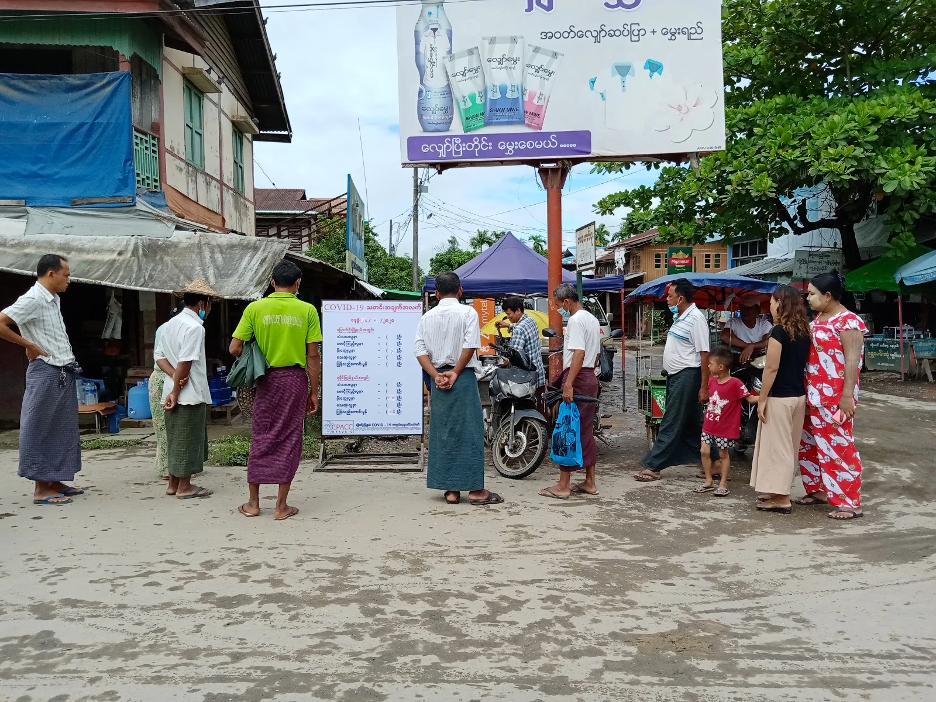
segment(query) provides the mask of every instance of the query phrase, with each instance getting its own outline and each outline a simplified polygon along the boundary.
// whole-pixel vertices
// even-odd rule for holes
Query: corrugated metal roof
[[[258,188],[254,190],[255,200],[255,208],[258,215],[264,212],[285,213],[325,212],[330,204],[334,214],[339,215],[346,213],[346,196],[342,195],[334,198],[307,198],[305,189],[268,189]]]
[[[633,236],[618,243],[614,246],[623,246],[628,248],[639,245],[651,242],[659,235],[658,229],[654,228]]]
[[[794,266],[794,258],[766,258],[720,272],[720,274],[752,276],[752,277],[772,275],[792,274]]]

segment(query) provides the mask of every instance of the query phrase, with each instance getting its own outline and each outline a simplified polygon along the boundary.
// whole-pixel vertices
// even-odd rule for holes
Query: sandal
[[[551,488],[545,488],[537,493],[541,496],[546,497],[563,500],[568,500],[570,496],[565,496],[559,495],[553,492]]]
[[[792,507],[784,507],[778,506],[768,507],[759,505],[755,508],[759,511],[764,512],[771,512],[788,515],[792,513]]]
[[[644,483],[658,481],[662,479],[662,476],[657,472],[646,470],[639,473],[633,475],[634,479],[638,481]]]
[[[710,486],[702,483],[692,490],[696,493],[706,493],[715,491],[715,486]]]
[[[725,487],[718,487],[714,492],[714,496],[721,497],[728,496],[730,493],[729,489]]]
[[[860,518],[864,516],[863,514],[853,510],[845,509],[838,507],[832,512],[828,514],[829,518],[837,520],[844,521]],[[852,515],[846,517],[838,516],[840,514],[847,514]]]
[[[824,501],[816,498],[811,495],[807,495],[802,498],[795,501],[795,504],[803,506],[828,505],[828,501]]]
[[[597,490],[591,492],[582,488],[580,484],[573,484],[570,489],[572,493],[577,494],[583,494],[592,496],[596,496],[599,494]]]
[[[488,491],[487,497],[480,500],[473,500],[469,499],[470,504],[476,506],[482,506],[487,505],[500,504],[504,502],[504,499],[499,494]]]
[[[460,503],[460,493],[456,491],[447,491],[444,496],[446,503],[450,505],[456,505]],[[450,500],[448,496],[455,494],[455,500]]]

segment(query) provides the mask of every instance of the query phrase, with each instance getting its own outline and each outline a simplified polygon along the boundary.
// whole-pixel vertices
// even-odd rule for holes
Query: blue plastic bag
[[[578,407],[573,403],[562,403],[560,407],[552,437],[551,448],[551,460],[558,465],[568,467],[582,467],[583,463],[580,424],[580,415]]]

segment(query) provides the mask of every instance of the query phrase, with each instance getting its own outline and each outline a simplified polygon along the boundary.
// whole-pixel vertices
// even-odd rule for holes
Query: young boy
[[[729,348],[722,346],[710,351],[708,365],[710,374],[709,385],[709,400],[705,413],[702,435],[701,454],[706,481],[695,488],[695,492],[700,493],[714,492],[715,496],[721,497],[730,494],[727,485],[730,465],[729,450],[733,448],[740,435],[742,401],[746,399],[750,404],[758,403],[759,397],[750,393],[742,381],[730,375],[732,356]],[[718,447],[719,455],[718,464],[713,471],[712,446]],[[720,486],[715,488],[713,479],[713,473],[720,473]]]

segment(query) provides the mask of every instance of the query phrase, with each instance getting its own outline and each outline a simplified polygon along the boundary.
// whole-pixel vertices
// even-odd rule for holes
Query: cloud
[[[267,12],[267,29],[280,72],[294,135],[292,144],[257,143],[255,158],[277,187],[305,188],[310,197],[333,197],[344,192],[348,173],[367,200],[370,219],[384,243],[389,237],[389,221],[404,225],[413,203],[413,172],[400,166],[399,111],[395,9],[378,7],[308,12]],[[420,262],[426,265],[433,252],[453,235],[465,242],[476,229],[511,230],[523,237],[546,231],[546,194],[538,184],[535,171],[527,166],[451,169],[431,179],[420,217]],[[564,243],[574,242],[574,229],[592,221],[604,222],[612,231],[619,226],[620,216],[596,217],[592,207],[600,198],[629,186],[653,181],[654,176],[639,168],[622,178],[589,175],[589,165],[577,166],[569,178],[563,203]],[[398,250],[406,255],[412,251],[410,229]],[[260,187],[272,187],[258,167],[254,182]]]

